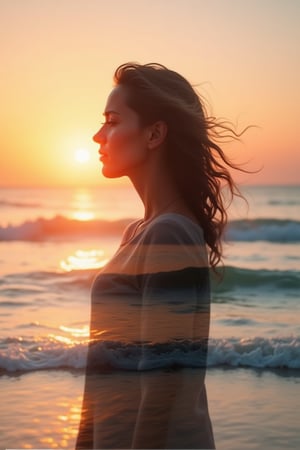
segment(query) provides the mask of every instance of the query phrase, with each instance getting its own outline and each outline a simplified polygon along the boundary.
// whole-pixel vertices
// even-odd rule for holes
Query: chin
[[[102,175],[106,178],[110,179],[119,178],[125,176],[125,174],[120,172],[120,171],[113,170],[106,167],[103,167],[102,170]]]

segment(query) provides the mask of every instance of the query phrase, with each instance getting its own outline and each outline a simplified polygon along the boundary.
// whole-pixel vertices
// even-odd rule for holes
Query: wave
[[[300,207],[300,199],[292,199],[288,200],[286,198],[284,199],[269,200],[268,202],[268,205],[277,206],[297,206],[299,205]]]
[[[300,242],[300,221],[281,219],[265,219],[257,219],[237,220],[230,222],[226,235],[227,240],[232,241],[248,241],[246,242],[263,241],[285,243]]]
[[[283,293],[298,298],[300,286],[300,271],[286,270],[249,269],[230,266],[225,266],[224,269],[219,269],[221,278],[211,271],[212,289],[212,303],[217,302],[222,298],[222,294],[226,294],[226,299],[228,293],[238,292],[250,290],[252,293],[256,293],[262,299],[262,294],[268,292],[276,293],[280,296]],[[96,274],[99,272],[100,268],[92,268],[88,269],[76,269],[68,271],[41,271],[10,274],[4,276],[3,281],[13,285],[17,283],[18,288],[0,289],[0,293],[12,301],[1,302],[0,307],[10,306],[24,306],[26,303],[24,299],[26,294],[30,294],[34,299],[34,296],[44,289],[48,291],[52,289],[74,290],[78,291],[78,288],[86,290],[90,290],[91,286]],[[27,286],[29,280],[35,283],[35,290]],[[21,297],[23,301],[18,301]]]
[[[18,284],[17,288],[13,287],[8,289],[0,289],[0,294],[5,295],[8,297],[24,297],[25,294],[32,294],[32,295],[40,293],[44,288],[48,291],[53,289],[53,285],[59,289],[63,288],[64,289],[69,288],[78,290],[78,288],[89,289],[95,276],[99,271],[99,268],[88,268],[86,269],[76,269],[64,271],[34,271],[18,273],[14,273],[3,276],[2,280],[4,284],[13,285]],[[35,284],[35,289],[27,288],[28,281]],[[3,302],[1,302],[0,305],[1,306]]]
[[[6,207],[25,208],[39,208],[42,206],[41,204],[36,202],[20,201],[10,201],[2,199],[0,199],[0,207]]]
[[[131,221],[128,219],[124,219],[112,221],[100,220],[83,221],[72,219],[58,215],[51,219],[43,218],[39,218],[33,221],[26,221],[19,225],[9,225],[5,227],[0,227],[0,241],[13,241],[17,240],[26,241],[42,241],[53,238],[57,238],[70,239],[80,237],[80,238],[103,235],[120,235],[123,231],[125,227]]]
[[[261,294],[263,290],[272,290],[272,292],[278,292],[295,290],[299,292],[300,282],[300,272],[291,270],[275,270],[259,269],[259,270],[234,267],[230,266],[226,266],[223,271],[221,270],[222,277],[221,281],[215,278],[213,273],[212,276],[213,286],[213,292],[218,293],[224,293],[235,290],[248,289],[254,290],[259,294]]]
[[[215,339],[210,340],[208,356],[208,366],[222,366],[241,367],[264,368],[279,368],[300,369],[300,337],[270,338],[255,337],[246,339],[236,339],[232,338],[219,340]]]
[[[207,367],[232,367],[300,369],[300,337],[292,337],[272,338],[255,337],[248,339],[231,338],[227,339],[210,339],[208,346]],[[66,343],[64,338],[51,336],[42,338],[23,338],[13,337],[0,340],[0,370],[4,372],[29,371],[59,369],[84,369],[86,365],[87,350],[88,346],[87,342],[80,342]],[[203,348],[202,343],[189,340],[179,340],[160,344],[148,344],[144,346],[144,362],[142,370],[164,369],[174,367],[188,367],[192,368],[203,367]],[[113,342],[103,341],[92,346],[93,350],[93,358],[101,368],[120,370],[134,370],[141,369],[140,361],[142,352],[141,346],[136,343]]]
[[[111,221],[103,220],[99,219],[87,221],[82,221],[73,219],[58,215],[52,218],[38,218],[32,221],[26,221],[18,225],[9,225],[4,227],[0,227],[0,241],[12,241],[16,240],[29,241],[42,241],[50,239],[62,239],[66,240],[79,238],[87,238],[95,236],[121,235],[125,228],[133,219],[123,219]],[[259,241],[265,241],[281,243],[289,243],[300,242],[300,221],[280,219],[246,219],[231,221],[228,225],[225,238],[229,241],[244,241],[248,242]]]

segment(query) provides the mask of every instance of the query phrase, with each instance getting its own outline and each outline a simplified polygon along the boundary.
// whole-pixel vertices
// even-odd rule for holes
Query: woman
[[[237,191],[227,167],[233,167],[214,140],[225,131],[235,135],[230,129],[207,117],[200,99],[191,86],[181,75],[158,64],[124,64],[115,71],[115,86],[108,98],[104,114],[105,122],[93,138],[100,146],[99,152],[103,176],[110,178],[128,176],[144,204],[145,211],[143,219],[130,224],[125,231],[118,251],[95,279],[92,289],[91,322],[91,343],[89,348],[82,416],[76,448],[215,448],[204,383],[210,308],[209,267],[215,268],[221,259],[221,239],[227,217],[221,191],[225,184],[233,196]]]

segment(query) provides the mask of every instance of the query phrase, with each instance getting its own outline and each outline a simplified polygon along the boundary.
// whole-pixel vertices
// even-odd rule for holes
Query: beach
[[[270,370],[236,369],[225,368],[221,369],[212,368],[208,370],[206,380],[211,418],[213,424],[216,444],[217,448],[226,450],[253,449],[298,449],[300,440],[298,414],[299,400],[297,394],[300,382],[300,374],[282,370],[274,371]],[[60,448],[73,449],[79,422],[84,375],[81,371],[54,371],[41,371],[11,376],[2,376],[0,382],[1,388],[2,404],[5,408],[1,415],[1,448]]]
[[[0,377],[1,401],[0,448],[58,448],[73,449],[77,435],[83,391],[90,309],[90,290],[93,279],[117,249],[124,227],[142,214],[141,204],[131,188],[99,188],[92,189],[0,189]],[[300,343],[299,299],[300,295],[300,186],[250,186],[243,189],[249,205],[237,200],[231,207],[226,239],[223,277],[220,282],[212,275],[211,323],[206,376],[208,402],[217,449],[298,449],[300,445],[299,421]],[[125,354],[121,348],[109,351],[113,362],[113,374],[109,380],[111,389],[127,380],[130,387],[137,375],[130,365],[134,359],[134,348],[127,345]],[[188,341],[185,345],[186,370],[194,377],[197,372],[189,366],[194,355]],[[116,408],[123,409],[122,398]]]

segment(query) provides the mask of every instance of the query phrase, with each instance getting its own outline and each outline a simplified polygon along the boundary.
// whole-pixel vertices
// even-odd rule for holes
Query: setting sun
[[[84,148],[81,148],[76,150],[74,155],[76,162],[80,163],[81,164],[87,163],[90,159],[90,154],[89,150],[88,150]]]

